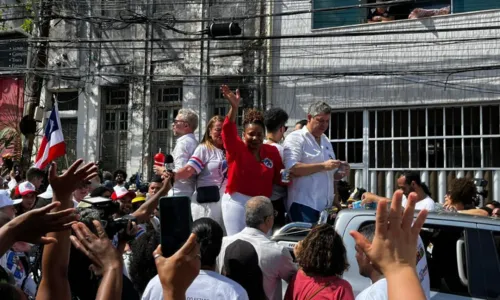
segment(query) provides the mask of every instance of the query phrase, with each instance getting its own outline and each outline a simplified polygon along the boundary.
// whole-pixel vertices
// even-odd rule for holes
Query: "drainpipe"
[[[272,50],[273,40],[268,38],[267,42],[266,69],[265,75],[266,75],[265,79],[267,84],[266,95],[266,110],[272,107],[273,83],[273,78],[268,76],[269,74],[273,72],[272,67],[273,66],[272,61]],[[273,31],[273,16],[268,16],[268,26],[267,35],[272,37]],[[274,10],[274,1],[268,1],[268,7],[269,15],[273,14]],[[263,1],[264,5],[267,1]]]
[[[201,127],[202,123],[202,116],[201,118],[202,110],[202,106],[203,84],[203,70],[204,48],[204,42],[203,37],[202,35],[200,42],[201,43],[200,48],[200,71],[199,86],[199,105],[198,112],[199,116],[198,121],[198,140],[201,141],[202,137],[201,133],[202,131]],[[206,0],[202,0],[202,20],[206,19],[205,18],[205,12]],[[203,20],[201,23],[201,29],[199,30],[203,31],[205,27],[205,23]]]
[[[146,102],[148,83],[149,64],[148,63],[150,30],[150,24],[146,22],[145,27],[144,52],[143,86],[142,105],[142,149],[140,173],[144,174],[145,153],[147,148],[145,127],[146,117]],[[151,9],[151,1],[147,1],[147,9],[146,14],[148,18],[152,15],[150,13]]]

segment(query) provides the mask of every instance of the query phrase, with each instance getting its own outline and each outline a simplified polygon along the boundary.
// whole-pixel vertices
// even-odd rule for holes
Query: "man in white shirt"
[[[370,261],[360,249],[356,249],[356,259],[358,264],[360,275],[369,278],[373,284],[361,292],[356,298],[356,300],[388,300],[387,280],[384,278],[383,274],[377,271],[372,265]],[[416,267],[420,282],[427,299],[430,299],[430,280],[426,256],[426,251],[422,239],[419,237],[416,254],[417,264],[416,262]],[[371,224],[363,227],[358,231],[362,234],[372,243],[375,233],[375,224]]]
[[[435,210],[435,204],[434,200],[430,196],[430,192],[428,188],[421,180],[420,173],[412,171],[408,171],[403,173],[397,180],[398,187],[403,190],[404,195],[402,201],[402,206],[406,207],[408,195],[412,192],[417,193],[418,197],[418,201],[415,206],[415,210],[421,210],[425,209],[429,211]]]
[[[349,167],[346,163],[343,174],[338,172],[341,162],[336,159],[331,143],[324,133],[330,124],[331,107],[323,102],[315,102],[309,107],[306,126],[289,134],[286,138],[284,144],[284,162],[286,169],[290,170],[293,182],[288,188],[288,199],[287,203],[290,216],[292,221],[314,223],[318,221],[321,211],[332,207],[334,200],[334,181],[338,181],[343,178],[349,176]]]
[[[272,300],[282,300],[282,293],[281,280],[289,282],[298,270],[294,263],[289,250],[273,241],[270,240],[267,234],[273,228],[274,218],[274,211],[271,201],[267,197],[261,196],[250,198],[246,205],[245,220],[247,226],[241,232],[223,239],[222,249],[218,258],[218,271],[241,284],[247,291],[251,299],[264,299],[261,294],[265,294],[265,298]]]
[[[215,272],[217,255],[220,253],[223,236],[223,231],[220,225],[210,218],[200,218],[193,223],[193,233],[196,234],[198,243],[200,243],[201,266],[200,273],[186,291],[186,299],[208,299],[249,300],[247,293],[243,287],[234,281]],[[163,299],[162,285],[157,274],[148,284],[142,296],[142,300],[152,300]]]
[[[198,116],[192,109],[180,109],[173,123],[173,134],[178,137],[175,148],[172,153],[174,161],[174,173],[185,166],[199,144],[193,133],[197,129],[198,123]],[[174,183],[173,188],[169,191],[168,196],[184,196],[191,197],[194,192],[195,186],[195,175],[185,180],[176,180]],[[160,175],[165,169],[155,168]]]

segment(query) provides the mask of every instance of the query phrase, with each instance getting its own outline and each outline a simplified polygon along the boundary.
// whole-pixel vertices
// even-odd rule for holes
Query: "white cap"
[[[43,193],[37,196],[44,199],[49,199],[53,198],[53,190],[51,186],[52,185],[49,185],[44,193]]]
[[[0,208],[3,208],[8,206],[12,206],[18,204],[22,202],[22,199],[15,200],[13,201],[10,197],[9,192],[6,190],[0,190]]]
[[[35,187],[31,182],[27,181],[26,181],[24,182],[23,182],[16,187],[16,194],[22,196],[24,196],[31,193],[35,193],[36,192],[36,188]]]
[[[126,196],[129,195],[132,199],[136,197],[136,196],[135,192],[127,190],[125,187],[115,187],[114,190],[113,194],[111,195],[111,199],[113,200],[117,200],[121,199]]]

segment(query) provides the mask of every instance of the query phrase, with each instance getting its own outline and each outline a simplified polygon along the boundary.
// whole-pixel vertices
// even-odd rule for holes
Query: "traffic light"
[[[217,37],[221,37],[234,36],[241,35],[242,31],[242,29],[240,28],[238,23],[232,22],[230,23],[218,23],[220,24],[213,23],[209,25],[208,32],[209,36],[213,38]]]

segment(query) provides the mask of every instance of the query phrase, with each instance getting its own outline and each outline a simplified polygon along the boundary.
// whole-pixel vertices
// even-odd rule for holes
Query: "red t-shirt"
[[[336,276],[326,277],[309,277],[301,270],[299,270],[296,275],[289,284],[285,295],[284,300],[353,300],[355,299],[351,285],[346,281]],[[326,287],[322,289],[325,285]]]
[[[270,197],[272,193],[272,189],[273,183],[281,184],[281,171],[284,167],[281,157],[276,147],[270,145],[264,144],[260,147],[260,154],[261,162],[257,161],[254,155],[250,152],[245,144],[238,135],[237,125],[226,117],[222,127],[222,137],[225,149],[228,166],[228,182],[226,188],[226,193],[231,194],[237,192],[251,197],[258,196],[263,196]]]

